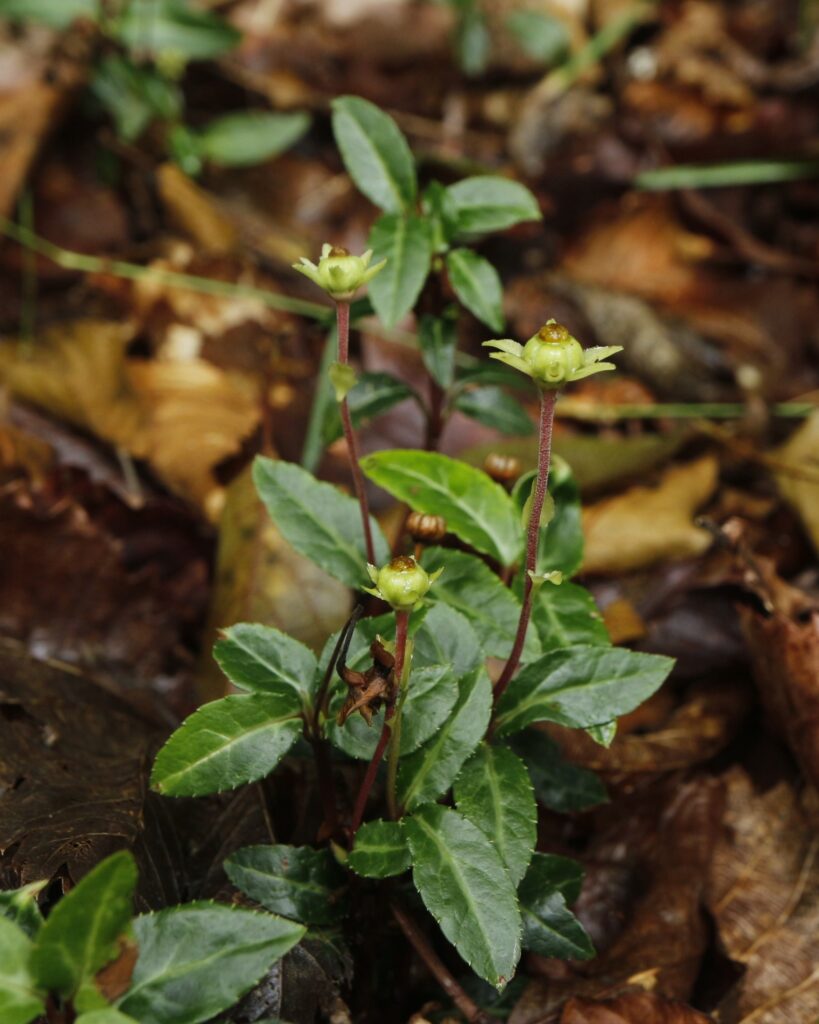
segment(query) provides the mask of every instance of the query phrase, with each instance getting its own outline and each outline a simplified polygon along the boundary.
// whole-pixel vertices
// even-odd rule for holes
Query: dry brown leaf
[[[237,242],[237,229],[220,209],[217,200],[191,179],[175,164],[165,163],[157,170],[157,182],[158,192],[171,221],[194,241],[200,248],[213,253],[229,253],[235,249]]]
[[[566,1006],[560,1019],[560,1024],[708,1024],[710,1018],[679,1002],[673,1002],[649,993],[629,993],[615,999],[599,1002],[582,999],[571,999]]]
[[[787,469],[777,474],[777,483],[783,495],[798,512],[815,548],[819,551],[819,411],[813,413],[778,451],[778,457]]]
[[[711,543],[710,535],[691,521],[695,513],[712,495],[717,485],[719,464],[715,457],[705,456],[693,462],[669,468],[655,487],[639,486],[584,508],[583,523],[586,541],[583,571],[592,574],[615,574],[644,568],[664,559],[682,559],[703,553]]]
[[[238,621],[260,622],[277,627],[312,647],[319,648],[330,634],[341,627],[349,615],[352,600],[349,590],[292,549],[282,537],[259,500],[248,468],[228,488],[222,516],[212,603],[199,677],[203,696],[207,699],[222,695],[228,684],[209,654],[219,629]]]
[[[792,1024],[813,1022],[819,1015],[819,841],[814,823],[799,804],[792,788],[783,781],[760,796],[743,770],[735,767],[726,775],[727,793],[724,835],[718,843],[710,864],[707,897],[721,942],[729,956],[747,968],[741,979],[719,1006],[717,1018],[721,1024]]]

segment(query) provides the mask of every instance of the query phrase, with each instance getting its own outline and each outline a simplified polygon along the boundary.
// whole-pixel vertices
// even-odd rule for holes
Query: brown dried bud
[[[484,470],[493,480],[505,486],[515,481],[521,474],[521,465],[519,459],[513,456],[491,453],[486,458],[484,464]]]
[[[416,542],[425,543],[437,543],[443,539],[447,531],[446,521],[442,516],[413,512],[408,516],[406,527],[409,534]]]

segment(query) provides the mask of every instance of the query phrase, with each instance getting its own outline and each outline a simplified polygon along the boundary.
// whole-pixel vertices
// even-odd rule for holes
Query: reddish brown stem
[[[519,664],[531,615],[533,592],[533,583],[530,573],[536,571],[540,523],[546,494],[551,460],[552,437],[557,390],[542,390],[541,395],[541,407],[539,433],[539,462],[528,529],[523,598],[517,632],[510,656],[494,688],[494,700],[496,705],[512,678]]]
[[[391,721],[395,711],[396,702],[394,697],[386,706],[384,723],[377,746],[366,772],[357,796],[350,830],[354,836],[361,824],[369,795],[376,778],[379,767],[388,746],[391,734]],[[395,663],[393,670],[393,679],[400,680],[402,675],[407,642],[409,617],[409,612],[396,611]]]
[[[365,544],[368,562],[375,564],[375,552],[370,521],[369,507],[364,478],[361,470],[358,446],[346,397],[340,402],[340,412],[355,492],[360,506]],[[348,302],[336,301],[339,363],[346,365],[349,361],[349,328],[350,308]]]
[[[435,952],[414,920],[397,903],[391,903],[391,910],[394,917],[408,941],[447,995],[470,1024],[490,1024],[491,1018],[470,998]]]

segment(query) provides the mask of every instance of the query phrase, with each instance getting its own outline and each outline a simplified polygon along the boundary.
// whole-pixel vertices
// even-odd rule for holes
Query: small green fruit
[[[398,556],[380,569],[372,565],[368,565],[368,572],[376,587],[367,590],[389,603],[395,611],[411,611],[420,603],[443,568],[429,575],[412,556]]]

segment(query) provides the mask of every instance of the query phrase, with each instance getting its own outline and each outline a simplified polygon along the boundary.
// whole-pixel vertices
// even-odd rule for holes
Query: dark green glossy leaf
[[[512,681],[498,704],[497,731],[498,736],[514,733],[537,721],[551,721],[572,728],[582,728],[602,724],[631,711],[656,691],[667,677],[673,666],[673,660],[662,656],[634,652],[624,648],[597,646],[576,646],[552,652],[524,667]]]
[[[214,657],[227,677],[238,687],[253,692],[266,693],[291,700],[294,714],[310,704],[317,665],[316,657],[309,648],[274,627],[251,623],[239,623],[224,630],[223,637],[214,646]]]
[[[412,208],[417,192],[417,181],[414,162],[408,143],[395,122],[375,105],[359,97],[345,96],[332,100],[332,119],[335,138],[348,172],[361,192],[382,209],[389,212],[399,212]]]
[[[419,320],[419,346],[422,359],[427,370],[440,387],[446,390],[453,384],[455,355],[457,344],[457,326],[456,319],[450,315],[436,316],[425,314]]]
[[[358,376],[356,383],[346,397],[354,425],[359,426],[393,407],[406,399],[415,397],[413,390],[405,383],[388,373],[363,373]],[[329,445],[343,434],[338,402],[334,402],[328,406],[327,415],[323,428],[323,437],[325,445]]]
[[[453,403],[455,409],[487,426],[507,435],[525,436],[534,432],[534,425],[522,405],[498,387],[489,386],[474,388],[460,392]]]
[[[16,924],[31,938],[35,936],[43,922],[43,918],[36,898],[48,883],[44,880],[32,883],[13,890],[0,891],[0,915]]]
[[[537,810],[531,782],[525,763],[506,747],[492,746],[483,742],[464,765],[454,784],[453,791],[457,810],[488,836],[503,861],[513,885],[517,885],[525,875],[531,859],[537,837]]]
[[[452,204],[457,226],[457,237],[470,238],[511,227],[521,222],[541,219],[541,213],[535,196],[524,186],[518,182],[498,176],[474,176],[462,180],[448,187],[447,192]]]
[[[241,38],[240,33],[221,17],[213,12],[195,8],[184,0],[129,0],[116,23],[116,35],[129,49],[141,57],[173,58],[183,61],[208,60],[219,56],[234,48]]]
[[[258,845],[241,849],[229,856],[224,863],[225,871],[233,884],[270,911],[307,924],[330,925],[343,915],[346,890],[344,875],[328,850],[284,845]]]
[[[402,714],[400,750],[402,756],[412,752],[432,736],[451,711],[457,698],[457,684],[449,665],[439,664],[431,667],[413,669]],[[373,718],[372,726],[356,713],[340,726],[333,720],[328,723],[327,734],[332,743],[350,757],[369,761],[372,757],[382,730],[385,712],[382,708]],[[333,714],[337,713],[346,694],[339,688],[331,707]]]
[[[233,695],[204,705],[191,715],[172,735],[157,755],[151,777],[152,788],[167,796],[197,796],[224,791],[263,778],[273,770],[302,732],[302,718],[295,717],[293,700],[288,696],[255,693],[246,695]]]
[[[118,940],[128,926],[133,910],[133,894],[137,881],[136,863],[130,853],[122,851],[107,858],[99,864],[56,904],[37,934],[30,961],[31,973],[40,987],[68,996],[76,992],[83,981],[91,977],[118,954]]]
[[[518,512],[510,496],[485,473],[458,460],[433,452],[400,449],[377,452],[362,458],[362,468],[369,478],[417,511],[445,516],[449,531],[478,550],[492,556],[505,565],[513,564],[520,554],[523,542],[523,533]]]
[[[532,621],[540,641],[543,652],[578,644],[597,645],[610,645],[610,640],[607,631],[593,597],[585,588],[570,582],[564,582],[557,586],[547,584],[540,588],[533,604]]]
[[[435,918],[444,934],[475,973],[498,988],[502,988],[512,977],[520,955],[521,922],[514,888],[496,850],[482,831],[456,811],[436,804],[428,804],[406,819],[404,826],[412,857],[413,881],[426,907]]]
[[[29,963],[32,947],[31,941],[23,931],[8,919],[0,917],[0,1019],[5,1024],[28,1024],[44,1012],[44,998],[38,993],[29,968]]]
[[[356,588],[370,583],[366,573],[366,552],[358,502],[331,485],[317,481],[312,475],[295,464],[271,460],[260,456],[254,461],[253,472],[254,481],[260,497],[277,527],[292,546],[328,573],[347,585]],[[378,524],[370,517],[378,564],[385,562],[390,558],[389,547]]]
[[[391,821],[375,820],[361,826],[356,834],[354,846],[348,857],[348,866],[359,875],[372,878],[383,878],[402,874],[411,867],[411,857],[401,823]]]
[[[413,214],[384,213],[373,225],[369,238],[369,246],[374,250],[373,263],[387,259],[387,264],[369,284],[369,294],[374,308],[379,318],[388,327],[394,326],[413,308],[429,271],[432,251],[429,227],[425,220]]]
[[[492,700],[491,683],[485,670],[482,666],[460,679],[457,703],[450,717],[430,740],[415,752],[402,759],[400,763],[397,787],[399,801],[407,810],[436,799],[450,787],[464,763],[484,736],[489,722]]]
[[[470,623],[462,614],[446,604],[440,603],[428,608],[415,633],[414,661],[418,666],[431,665],[449,665],[456,680],[484,664],[485,654],[477,635]]]
[[[495,268],[485,259],[470,249],[459,248],[451,250],[447,255],[446,262],[450,282],[458,298],[470,312],[493,330],[500,332],[504,326],[502,284]]]
[[[510,738],[512,749],[526,761],[538,801],[553,810],[563,813],[582,811],[609,801],[606,789],[597,775],[589,770],[571,763],[564,758],[556,742],[547,734],[536,729],[527,729]]]
[[[225,115],[211,122],[197,134],[202,157],[215,164],[227,167],[256,165],[270,159],[288,149],[306,133],[310,126],[311,120],[309,114],[301,112],[287,113],[278,113],[262,110],[242,110]]]
[[[526,948],[546,957],[565,959],[589,959],[595,952],[588,935],[567,906],[567,900],[576,900],[582,879],[582,868],[567,858],[535,853],[526,876],[519,888],[520,907],[523,920],[523,943]]]
[[[480,559],[467,553],[433,546],[424,551],[421,562],[425,569],[431,572],[444,565],[445,570],[428,593],[428,599],[445,603],[458,611],[471,623],[481,640],[483,649],[488,656],[503,658],[509,655],[516,634],[521,610],[520,602],[508,587],[504,586],[499,577]],[[529,630],[524,653],[525,660],[531,660],[541,654],[536,631]]]
[[[144,1024],[201,1024],[235,1004],[304,934],[303,926],[270,914],[201,901],[135,918],[134,928],[139,954],[129,990],[118,1004],[120,1009]]]

